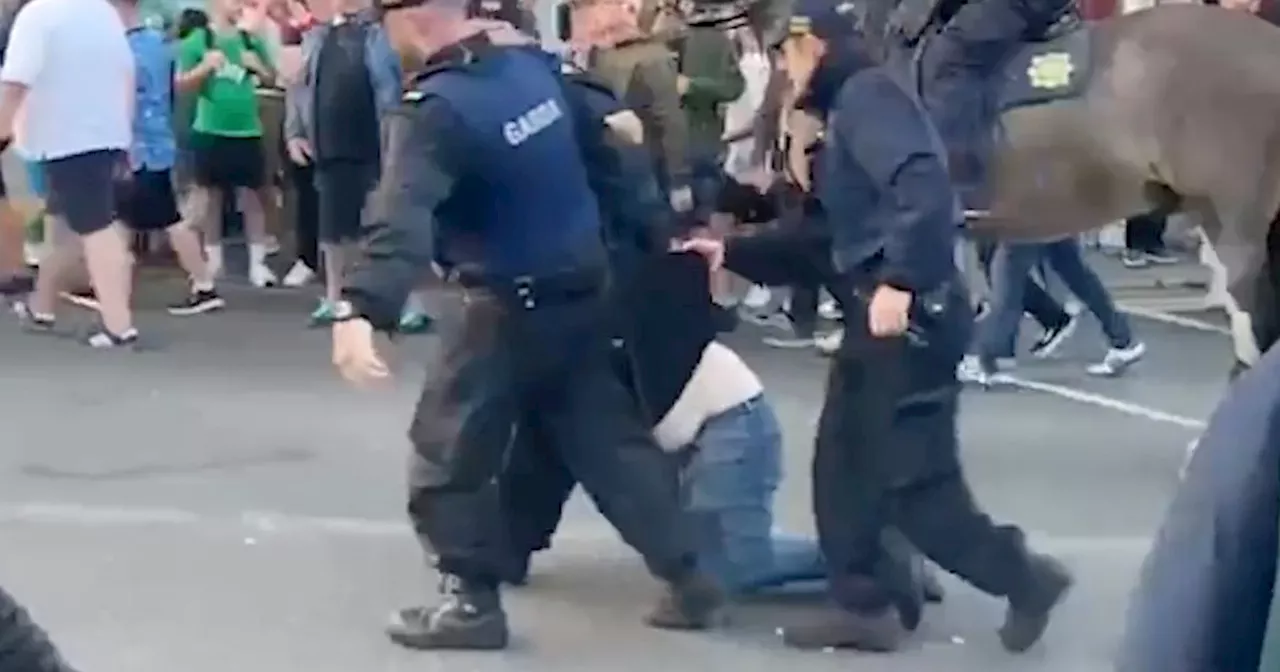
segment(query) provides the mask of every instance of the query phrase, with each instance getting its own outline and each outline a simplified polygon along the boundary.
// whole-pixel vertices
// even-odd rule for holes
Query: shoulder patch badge
[[[1075,67],[1070,55],[1066,52],[1052,52],[1033,56],[1027,70],[1027,75],[1032,86],[1039,89],[1057,89],[1069,86]]]

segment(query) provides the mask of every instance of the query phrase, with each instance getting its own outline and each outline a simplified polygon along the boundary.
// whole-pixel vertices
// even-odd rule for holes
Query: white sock
[[[195,292],[203,292],[212,291],[215,287],[215,283],[207,281],[197,281],[193,279],[191,285]]]
[[[262,243],[250,243],[248,246],[249,262],[252,267],[259,267],[264,266],[268,255],[268,249],[266,245]]]

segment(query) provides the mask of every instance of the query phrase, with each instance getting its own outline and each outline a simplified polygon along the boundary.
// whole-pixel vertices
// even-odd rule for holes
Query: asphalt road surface
[[[82,672],[350,672],[448,670],[471,672],[572,672],[734,669],[747,672],[797,665],[803,669],[875,672],[1099,672],[1112,657],[1134,576],[1173,487],[1184,447],[1212,408],[1224,384],[1229,342],[1222,335],[1139,319],[1136,327],[1151,349],[1146,361],[1122,380],[1089,380],[1081,368],[1103,348],[1095,326],[1084,324],[1061,359],[1019,368],[1019,388],[967,394],[963,414],[964,453],[976,491],[994,515],[1025,525],[1039,546],[1062,556],[1078,574],[1079,585],[1040,647],[1020,658],[1002,653],[994,635],[1004,606],[948,578],[949,593],[905,651],[891,656],[793,652],[783,649],[775,633],[816,598],[782,598],[738,607],[730,627],[710,634],[655,633],[639,623],[655,594],[655,584],[589,505],[577,501],[554,550],[538,558],[530,586],[506,595],[517,643],[501,654],[424,654],[397,649],[380,632],[390,610],[431,596],[435,584],[404,521],[405,430],[430,337],[411,339],[398,349],[399,378],[390,389],[360,393],[342,386],[328,365],[328,334],[302,328],[310,303],[296,295],[240,292],[225,313],[182,319],[164,316],[154,296],[140,323],[157,350],[138,353],[96,352],[63,340],[21,333],[11,316],[0,317],[0,392],[6,421],[0,467],[0,581],[27,602]],[[788,430],[788,479],[777,505],[783,527],[811,531],[807,471],[825,363],[807,352],[769,350],[759,345],[760,332],[744,330],[729,339],[760,372]]]

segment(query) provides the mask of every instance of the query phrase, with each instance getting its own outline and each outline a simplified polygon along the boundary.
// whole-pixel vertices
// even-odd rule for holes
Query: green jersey
[[[178,60],[181,72],[190,71],[199,65],[207,52],[212,49],[222,52],[227,62],[206,79],[198,92],[192,130],[198,133],[228,137],[261,137],[263,132],[253,76],[243,65],[243,56],[247,50],[255,53],[260,61],[268,67],[273,67],[266,44],[259,38],[241,31],[214,34],[211,40],[208,29],[195,30],[181,42]]]

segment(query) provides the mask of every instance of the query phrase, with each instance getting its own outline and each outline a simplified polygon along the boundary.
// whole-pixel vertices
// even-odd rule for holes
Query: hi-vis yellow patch
[[[1066,52],[1052,52],[1033,56],[1027,70],[1027,74],[1031,85],[1038,89],[1057,89],[1067,87],[1071,82],[1075,67],[1070,55]]]

